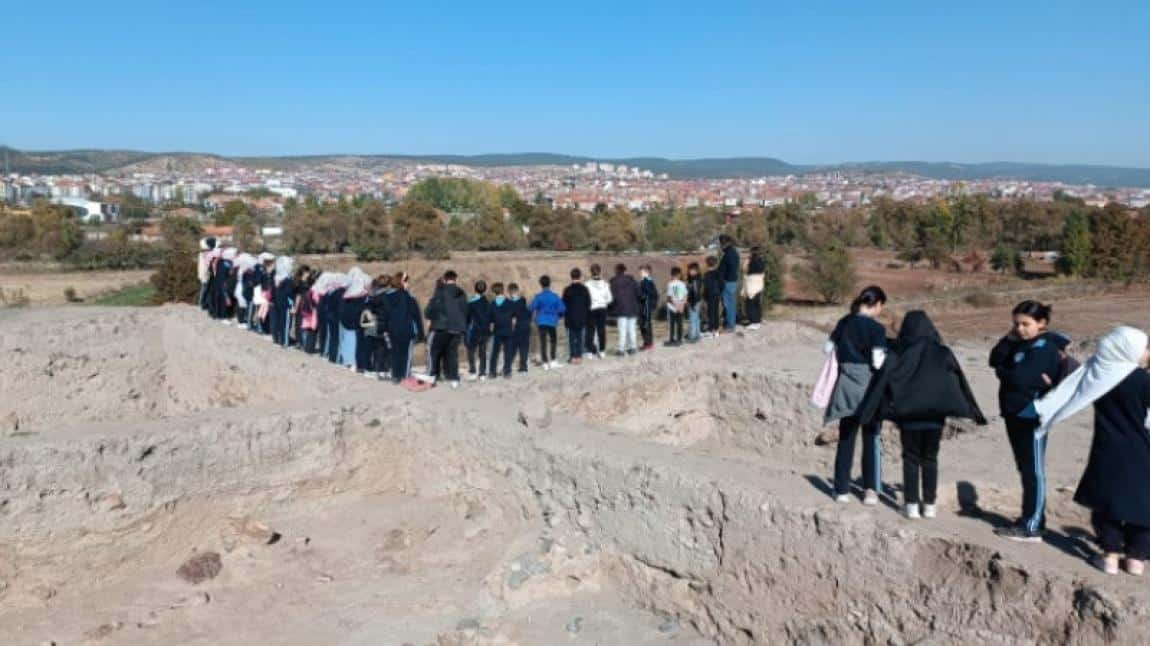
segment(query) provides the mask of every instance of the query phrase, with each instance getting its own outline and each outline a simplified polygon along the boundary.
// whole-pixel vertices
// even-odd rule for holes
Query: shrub
[[[967,304],[976,308],[987,308],[996,306],[1000,304],[1000,298],[992,293],[984,292],[975,292],[965,296],[963,300]]]
[[[7,307],[24,307],[30,304],[30,299],[22,288],[8,289],[0,288],[0,306]]]
[[[75,303],[83,301],[79,298],[75,288],[69,286],[64,289],[63,292],[66,302],[71,303]]]
[[[846,249],[832,245],[816,248],[809,263],[796,269],[796,278],[804,288],[817,294],[827,303],[834,304],[841,303],[854,289],[857,282],[857,274],[853,260]]]
[[[171,302],[192,303],[196,301],[200,287],[197,271],[197,257],[193,247],[185,244],[178,244],[171,247],[164,261],[149,280],[155,288],[155,302],[159,304]]]

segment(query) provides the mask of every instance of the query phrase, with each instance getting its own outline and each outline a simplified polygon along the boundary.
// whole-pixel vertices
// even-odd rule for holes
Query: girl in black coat
[[[902,448],[905,514],[912,519],[935,517],[938,474],[938,453],[947,417],[969,418],[984,426],[986,422],[959,364],[950,349],[944,345],[937,330],[924,311],[916,310],[907,313],[900,327],[898,338],[859,408],[860,423],[867,426],[887,419],[899,425]]]

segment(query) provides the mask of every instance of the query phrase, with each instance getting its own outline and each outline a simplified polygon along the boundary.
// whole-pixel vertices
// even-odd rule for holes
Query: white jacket
[[[613,301],[610,287],[607,281],[600,279],[589,279],[585,284],[590,293],[590,310],[606,309]]]

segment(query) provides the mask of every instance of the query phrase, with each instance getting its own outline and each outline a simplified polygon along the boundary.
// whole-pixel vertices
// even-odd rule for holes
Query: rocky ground
[[[1006,544],[993,535],[994,526],[1017,513],[1018,484],[1000,421],[986,428],[956,426],[942,448],[942,514],[934,521],[906,522],[896,511],[900,474],[897,436],[885,437],[886,506],[837,505],[826,495],[833,449],[806,397],[821,362],[821,323],[775,322],[743,335],[519,378],[415,394],[369,380],[206,319],[188,307],[147,310],[84,308],[0,311],[0,430],[0,623],[6,644],[677,644],[1142,643],[1150,624],[1145,583],[1129,576],[1107,577],[1089,568],[1088,516],[1069,499],[1087,456],[1089,413],[1055,432],[1049,452],[1051,533],[1045,545]],[[955,344],[987,412],[994,410],[994,378],[984,366],[986,342],[972,334]]]

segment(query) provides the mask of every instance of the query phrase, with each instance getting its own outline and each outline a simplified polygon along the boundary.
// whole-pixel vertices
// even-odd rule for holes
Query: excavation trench
[[[140,330],[162,330],[162,356],[140,358],[153,345],[45,352],[23,348],[25,379],[47,366],[106,360],[105,367],[164,364],[165,383],[190,376],[185,359],[196,352],[213,377],[251,369],[260,377],[226,389],[255,399],[226,401],[196,390],[197,377],[175,388],[144,389],[119,418],[78,384],[89,378],[83,369],[63,368],[44,378],[71,395],[63,409],[38,420],[30,403],[5,401],[2,413],[27,420],[0,447],[0,619],[25,643],[103,633],[104,643],[206,644],[277,643],[549,644],[574,639],[603,643],[834,643],[1143,643],[1148,624],[1144,593],[1130,587],[1112,588],[1023,552],[997,549],[956,522],[910,526],[893,514],[833,505],[806,477],[825,464],[830,449],[814,444],[821,422],[805,400],[804,366],[754,369],[733,359],[733,370],[689,372],[669,361],[587,368],[593,380],[571,373],[533,385],[485,384],[464,395],[438,390],[417,398],[311,362],[307,384],[296,378],[302,357],[271,350],[238,330],[203,325],[191,314],[178,310],[139,316]],[[194,587],[174,577],[181,560],[209,549],[223,555],[219,579]],[[252,521],[278,537],[244,535]]]

